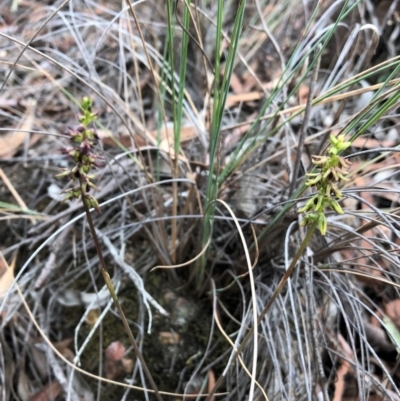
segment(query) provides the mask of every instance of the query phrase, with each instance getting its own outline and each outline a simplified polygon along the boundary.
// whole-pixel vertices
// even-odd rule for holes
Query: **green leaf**
[[[397,352],[400,353],[400,333],[397,327],[389,317],[385,315],[383,318],[384,326],[392,342],[396,347]]]
[[[0,209],[5,209],[0,211],[7,211],[16,212],[39,216],[41,214],[37,212],[29,209],[24,209],[17,205],[11,204],[4,202],[0,201]]]

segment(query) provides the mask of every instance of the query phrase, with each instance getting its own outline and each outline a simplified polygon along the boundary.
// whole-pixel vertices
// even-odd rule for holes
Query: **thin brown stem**
[[[133,335],[121,306],[119,302],[107,268],[96,232],[89,208],[83,199],[84,194],[83,189],[83,181],[80,182],[82,193],[82,201],[90,230],[95,246],[101,267],[101,272],[108,289],[116,306],[126,332],[127,333],[135,353],[141,364],[144,372],[158,400],[158,401],[162,401],[162,398],[154,381],[141,352]]]
[[[248,332],[244,338],[242,342],[236,351],[234,357],[235,358],[241,353],[246,345],[253,335],[255,325],[259,325],[271,307],[291,276],[298,261],[309,243],[314,232],[317,226],[316,221],[310,228],[307,233],[300,247],[296,253],[290,265],[281,279],[277,287],[269,300],[267,304],[262,311],[254,325]],[[215,384],[213,388],[205,401],[211,401],[224,379],[224,375],[221,375]]]

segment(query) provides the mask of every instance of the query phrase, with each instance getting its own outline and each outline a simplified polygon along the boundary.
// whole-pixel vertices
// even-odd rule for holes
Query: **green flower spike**
[[[297,212],[305,214],[300,226],[305,226],[317,223],[321,234],[325,235],[327,231],[327,220],[324,209],[328,208],[339,214],[344,213],[337,200],[343,197],[338,185],[341,182],[350,181],[346,176],[351,163],[338,154],[352,145],[350,141],[345,141],[343,134],[337,137],[330,135],[330,145],[327,151],[327,155],[319,156],[312,155],[312,162],[318,172],[305,174],[309,177],[306,182],[306,186],[311,187],[316,187],[317,193]]]

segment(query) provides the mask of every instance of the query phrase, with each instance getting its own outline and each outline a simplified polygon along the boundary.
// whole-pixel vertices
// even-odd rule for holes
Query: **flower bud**
[[[344,213],[341,207],[337,201],[331,198],[329,201],[329,205],[336,213],[340,214],[344,214]]]
[[[324,213],[319,213],[318,216],[318,226],[320,231],[322,235],[325,235],[327,231],[327,221],[326,217]]]
[[[92,105],[92,101],[90,97],[84,96],[86,97],[83,97],[81,104],[82,109],[86,111],[86,110],[90,110],[90,109]]]

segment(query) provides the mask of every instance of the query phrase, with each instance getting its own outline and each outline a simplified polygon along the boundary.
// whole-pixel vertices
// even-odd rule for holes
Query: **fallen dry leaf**
[[[355,262],[358,270],[366,273],[366,275],[360,275],[356,278],[362,282],[377,288],[379,288],[381,284],[379,281],[374,279],[374,277],[381,277],[383,273],[385,265],[382,260],[375,252],[374,245],[369,241],[364,238],[374,238],[375,234],[374,230],[372,229],[363,232],[363,237],[357,240],[355,248],[342,251],[344,257]],[[359,176],[353,181],[355,186],[362,188],[368,187],[370,178],[363,176]],[[358,194],[371,205],[376,204],[372,192],[365,191]],[[361,203],[361,209],[368,212],[370,209],[365,203]],[[372,264],[370,258],[373,258],[377,265]]]
[[[117,137],[114,140],[109,133],[100,130],[96,131],[100,138],[105,145],[113,147],[117,146],[118,142],[127,148],[132,148],[135,143],[140,148],[145,146],[154,145],[157,143],[157,137],[160,136],[161,140],[160,148],[168,150],[168,140],[171,147],[173,144],[173,138],[174,130],[173,126],[168,126],[167,128],[163,127],[160,131],[156,130],[149,133],[147,142],[141,135],[135,135],[134,139],[128,134]],[[190,141],[198,136],[197,128],[192,125],[181,127],[181,132],[180,141],[183,143]]]
[[[250,92],[256,87],[257,83],[257,82],[253,74],[251,74],[247,69],[246,71],[241,77],[243,82],[242,89],[243,92]]]
[[[244,92],[242,83],[237,75],[238,74],[233,73],[231,77],[230,84],[231,90],[232,88],[233,93],[237,94],[242,93]]]
[[[36,369],[38,375],[43,381],[47,377],[49,372],[48,368],[49,368],[47,359],[45,353],[36,345],[44,345],[41,338],[36,339],[28,338],[27,344],[30,349],[31,362],[32,362]]]
[[[335,390],[334,394],[333,401],[342,401],[345,390],[346,383],[345,376],[349,373],[350,369],[350,362],[347,360],[353,361],[353,352],[351,348],[347,342],[340,333],[338,336],[338,342],[340,346],[341,350],[344,354],[345,358],[341,359],[341,364],[337,371],[337,379],[335,383]]]
[[[54,347],[62,354],[64,354],[65,349],[67,349],[72,342],[73,340],[73,338],[69,338],[53,343]]]
[[[24,369],[20,369],[12,373],[16,373],[17,379],[17,388],[16,388],[18,396],[23,400],[28,400],[32,395],[32,384],[27,374]],[[26,361],[24,357],[22,362],[20,359],[21,366],[25,366]],[[10,388],[13,385],[9,384]],[[13,371],[15,369],[14,365],[13,367]],[[15,376],[13,379],[14,379],[15,382]]]
[[[385,192],[380,191],[373,193],[374,196],[388,200],[393,203],[400,203],[400,195],[398,186],[393,183],[388,182],[390,183],[379,183],[377,187],[382,188],[389,190]]]
[[[385,140],[381,141],[369,138],[362,137],[358,137],[360,138],[356,138],[352,143],[353,148],[354,147],[368,149],[373,149],[377,148],[378,149],[382,147],[392,147],[397,145],[396,141]]]
[[[43,388],[29,398],[28,401],[52,401],[56,399],[61,392],[62,388],[58,381],[53,381],[49,383],[48,383],[42,387]]]
[[[370,345],[376,350],[380,350],[388,352],[392,352],[395,350],[395,346],[389,341],[385,330],[381,327],[377,327],[369,322],[364,322],[364,329],[366,337]]]
[[[248,102],[259,100],[263,97],[263,93],[261,92],[248,92],[250,93],[232,94],[228,95],[225,106],[226,110],[241,102],[247,103]]]
[[[208,372],[208,393],[212,393],[211,392],[215,385],[215,375],[212,369],[209,369]],[[215,399],[215,397],[213,395],[210,399],[210,401],[214,401]]]
[[[20,207],[27,210],[28,208],[27,206],[7,176],[1,168],[0,169],[0,177],[1,179],[9,190]],[[30,219],[33,224],[35,224],[36,220],[32,217]]]
[[[24,116],[23,121],[18,130],[9,132],[6,134],[0,136],[0,158],[7,159],[12,157],[16,153],[18,149],[25,141],[29,136],[29,132],[32,128],[34,124],[34,117],[35,113],[36,101],[32,99],[27,103],[27,108]]]
[[[12,284],[14,279],[14,271],[15,263],[13,263],[10,267],[4,258],[1,252],[0,253],[0,298],[4,297],[4,296],[7,292]]]
[[[368,401],[385,401],[391,399],[395,401],[399,401],[400,399],[397,394],[397,393],[388,389],[385,389],[384,393],[382,394],[378,394],[370,395]],[[358,396],[357,398],[357,401],[359,400]],[[390,396],[391,398],[387,397]],[[348,400],[343,400],[346,401]]]
[[[300,85],[298,93],[299,100],[299,104],[306,104],[307,102],[308,97],[309,93],[309,88],[307,85],[303,84],[301,85]]]
[[[244,125],[240,127],[235,129],[225,137],[224,142],[224,148],[226,151],[230,151],[230,150],[235,148],[240,140],[243,136],[249,129],[251,125],[249,123],[248,125]]]
[[[396,299],[386,303],[385,307],[385,311],[387,315],[393,322],[398,327],[400,327],[400,299]]]

